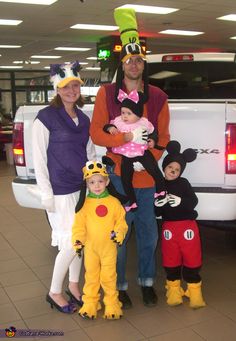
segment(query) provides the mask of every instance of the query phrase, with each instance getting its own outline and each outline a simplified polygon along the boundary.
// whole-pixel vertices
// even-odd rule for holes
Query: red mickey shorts
[[[162,257],[162,262],[164,267],[175,267],[183,265],[191,268],[200,267],[202,263],[201,243],[200,239],[198,226],[195,220],[184,220],[180,221],[167,221],[163,223],[162,230],[162,239],[161,243]]]

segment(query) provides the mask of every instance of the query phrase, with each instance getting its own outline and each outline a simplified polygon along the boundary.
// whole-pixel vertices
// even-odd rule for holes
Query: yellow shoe
[[[170,281],[169,282],[167,279],[165,288],[167,289],[166,295],[167,299],[167,304],[171,306],[174,306],[179,305],[183,303],[183,299],[182,298],[184,294],[184,291],[180,285],[180,280]]]
[[[97,311],[101,309],[101,305],[100,302],[91,303],[91,302],[89,303],[84,303],[82,307],[80,309],[78,313],[80,316],[86,319],[95,319],[97,316]]]
[[[187,289],[184,295],[190,299],[190,304],[189,306],[194,309],[199,309],[197,308],[205,307],[206,305],[205,301],[203,299],[201,288],[202,281],[197,283],[187,283]]]
[[[115,304],[109,305],[105,305],[105,311],[103,317],[103,318],[108,319],[120,319],[122,317],[123,313],[121,307],[122,305],[119,301]]]

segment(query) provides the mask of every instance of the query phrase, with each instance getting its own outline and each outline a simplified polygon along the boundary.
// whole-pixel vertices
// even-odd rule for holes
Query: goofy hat
[[[123,88],[122,87],[122,83],[124,75],[122,64],[128,62],[132,56],[140,56],[144,61],[144,69],[142,78],[144,83],[144,93],[145,103],[148,99],[148,89],[147,64],[144,52],[143,51],[139,39],[135,10],[131,8],[116,8],[114,11],[114,18],[116,23],[119,28],[121,43],[122,41],[122,47],[120,59],[120,64],[117,71],[115,100],[118,102],[117,100],[119,89]]]
[[[180,153],[181,146],[179,142],[177,141],[172,140],[167,144],[166,149],[168,153],[168,154],[164,159],[162,165],[162,169],[164,170],[168,165],[169,164],[173,162],[177,162],[180,165],[181,169],[180,175],[182,174],[186,166],[186,164],[195,160],[197,156],[197,154],[195,150],[191,148],[189,148],[183,151],[183,153]]]
[[[70,81],[75,80],[80,82],[80,84],[84,84],[82,80],[81,79],[79,72],[81,69],[81,67],[78,61],[68,64],[51,64],[50,67],[50,81],[52,82],[55,92],[58,88],[62,88],[67,85]]]

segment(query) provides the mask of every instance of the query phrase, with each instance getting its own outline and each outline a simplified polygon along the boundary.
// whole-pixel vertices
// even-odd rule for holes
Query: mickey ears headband
[[[180,153],[181,147],[180,143],[178,141],[172,140],[167,144],[166,149],[169,155],[173,157],[176,155],[182,156],[185,162],[189,163],[195,160],[197,156],[197,154],[195,150],[191,148],[184,150],[182,154]]]

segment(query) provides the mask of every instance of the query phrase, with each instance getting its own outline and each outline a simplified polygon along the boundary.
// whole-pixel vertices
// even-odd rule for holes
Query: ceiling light
[[[48,5],[50,5],[56,2],[58,0],[0,0],[0,2],[16,3],[31,4]]]
[[[118,29],[118,26],[101,25],[85,24],[77,24],[70,27],[71,28],[76,29],[93,30],[98,30],[109,31],[113,31]]]
[[[89,70],[97,71],[102,69],[99,67],[87,67],[84,69]]]
[[[0,68],[14,69],[24,68],[22,67],[24,66],[14,66],[10,65],[12,66],[0,66]]]
[[[236,21],[236,14],[230,14],[228,15],[223,16],[221,17],[216,18],[220,20],[221,20]]]
[[[50,66],[45,66],[44,69],[50,69]]]
[[[0,48],[20,48],[23,46],[17,45],[0,45]]]
[[[14,20],[4,19],[0,19],[0,25],[14,25],[12,26],[16,25],[15,26],[20,24],[21,22],[22,24],[22,20]]]
[[[158,33],[165,34],[177,35],[192,36],[199,35],[204,33],[205,32],[190,31],[182,30],[168,29],[166,30],[161,31]]]
[[[131,4],[127,4],[119,7],[120,8],[133,8],[136,12],[143,13],[160,14],[168,14],[179,10],[179,9],[163,7],[152,6],[136,5]]]
[[[85,59],[92,60],[97,60],[97,57],[88,57]]]
[[[23,61],[13,61],[13,64],[23,64]]]
[[[86,51],[91,50],[91,48],[87,48],[71,47],[58,47],[53,50],[57,50],[72,51]]]
[[[79,62],[80,65],[88,65],[88,63],[86,62]]]
[[[61,58],[61,56],[57,56],[45,55],[33,55],[29,58],[37,58],[41,59],[39,58],[46,59],[57,59]]]
[[[230,37],[230,39],[236,39],[236,36],[232,36],[234,37]]]

